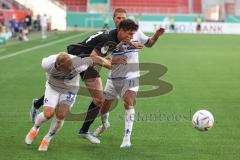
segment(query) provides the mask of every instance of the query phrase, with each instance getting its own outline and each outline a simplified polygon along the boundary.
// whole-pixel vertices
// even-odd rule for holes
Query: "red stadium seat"
[[[235,13],[235,3],[233,2],[229,2],[225,3],[225,13],[229,15],[234,15]]]
[[[193,13],[202,13],[202,0],[193,0]]]
[[[126,9],[128,13],[159,14],[184,14],[189,13],[189,0],[110,0],[110,6],[112,10],[112,11],[119,7],[124,8]],[[87,0],[57,0],[61,3],[67,6],[70,11],[77,12],[86,12],[87,10]],[[193,12],[196,13],[201,13],[202,11],[202,0],[193,0]]]
[[[113,10],[120,7],[124,8],[130,13],[147,13],[158,14],[167,13],[171,14],[184,13],[188,13],[189,11],[188,7],[189,5],[188,0],[148,0],[150,1],[142,0],[130,0],[132,1],[126,0],[120,0],[122,1],[116,0],[111,0],[111,4],[112,10]]]
[[[75,12],[86,12],[87,8],[87,0],[59,0],[60,3],[66,5],[70,11]]]

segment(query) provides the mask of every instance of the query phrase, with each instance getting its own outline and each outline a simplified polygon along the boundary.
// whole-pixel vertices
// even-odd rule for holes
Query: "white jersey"
[[[117,50],[113,51],[113,58],[115,58],[119,56],[123,56],[123,55],[127,57],[127,64],[125,65],[121,64],[117,65],[113,65],[109,75],[109,79],[121,78],[128,79],[138,78],[140,77],[139,64],[139,59],[138,55],[139,49],[136,49],[129,46],[126,51],[121,51]],[[147,43],[149,39],[149,37],[144,34],[139,28],[136,33],[135,33],[133,37],[132,42],[136,42],[141,44],[143,45]]]
[[[47,16],[44,15],[40,17],[40,23],[41,27],[47,27]]]
[[[58,54],[54,55],[52,55],[43,59],[42,62],[42,68],[45,70],[47,79],[46,84],[53,88],[55,90],[59,92],[71,92],[75,94],[77,94],[79,87],[79,83],[80,77],[79,73],[80,73],[86,70],[88,67],[93,65],[93,61],[92,58],[89,57],[85,58],[81,58],[73,55],[69,55],[71,58],[72,59],[74,68],[71,73],[67,74],[59,71],[55,68],[56,57],[57,59]]]

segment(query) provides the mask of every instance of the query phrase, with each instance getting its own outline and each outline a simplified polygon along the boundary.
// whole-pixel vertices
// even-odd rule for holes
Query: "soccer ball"
[[[213,127],[214,122],[214,118],[213,116],[209,111],[205,110],[201,110],[197,111],[193,116],[192,121],[193,126],[197,129],[201,131],[207,131]]]

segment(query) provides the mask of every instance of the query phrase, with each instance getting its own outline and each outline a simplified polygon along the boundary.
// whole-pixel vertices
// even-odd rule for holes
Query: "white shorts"
[[[137,93],[139,89],[139,78],[135,78],[133,79],[107,79],[106,85],[104,91],[104,98],[108,100],[116,99],[121,98],[122,98],[127,90],[129,90],[133,91]]]
[[[55,90],[47,83],[46,84],[44,99],[44,106],[46,106],[50,107],[55,108],[60,104],[65,104],[69,106],[71,108],[75,102],[76,96],[76,95],[71,92],[66,92],[62,93]]]

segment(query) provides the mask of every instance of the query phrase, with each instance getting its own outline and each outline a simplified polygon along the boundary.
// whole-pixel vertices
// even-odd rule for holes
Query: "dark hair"
[[[125,9],[121,8],[117,8],[114,10],[113,17],[115,17],[117,13],[125,13],[126,14],[127,13]]]
[[[118,28],[119,30],[122,29],[125,31],[137,31],[139,26],[132,20],[131,19],[128,19],[121,21]]]

